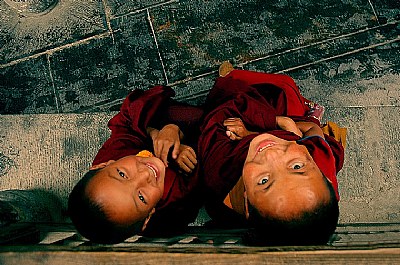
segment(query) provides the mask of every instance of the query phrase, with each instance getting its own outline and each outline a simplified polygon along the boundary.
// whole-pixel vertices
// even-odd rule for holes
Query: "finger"
[[[243,126],[243,123],[241,121],[235,120],[231,120],[233,121],[225,121],[223,125],[226,126]]]
[[[181,169],[188,173],[190,173],[192,171],[187,165],[182,162],[180,162],[179,165]]]
[[[185,164],[184,158],[181,154],[178,159],[177,158],[176,162],[180,168],[184,170],[186,172],[191,172],[191,170],[186,163]]]
[[[229,137],[231,140],[235,140],[236,138],[235,134],[234,133],[230,131],[230,133]]]
[[[192,161],[192,157],[194,159],[197,159],[197,157],[196,153],[193,148],[192,148],[189,146],[185,146],[181,152],[180,152],[179,156],[186,156],[190,158]]]
[[[224,121],[240,121],[241,119],[237,117],[230,117],[232,118],[228,118]]]
[[[193,166],[192,170],[197,164],[197,160],[195,156],[194,157],[192,153],[188,153],[187,156],[187,161],[191,163]],[[187,162],[186,164],[188,164]]]
[[[243,138],[237,135],[233,132],[231,131],[227,131],[227,134],[230,140],[240,140]]]
[[[167,162],[169,150],[171,146],[170,144],[164,144],[162,147],[162,148],[160,152],[160,158],[164,163],[167,167],[168,164],[168,160]]]
[[[197,159],[197,157],[196,153],[193,149],[189,147],[187,150],[188,150],[194,159]]]
[[[179,154],[180,142],[178,141],[176,141],[174,145],[174,147],[172,153],[172,158],[175,159],[177,158]]]
[[[184,158],[182,162],[189,168],[191,169],[189,170],[193,170],[195,167],[195,166],[190,159],[186,157],[187,158]]]
[[[230,139],[235,141],[236,140],[240,140],[243,138],[237,135],[233,134],[232,135]]]
[[[153,145],[154,153],[155,157],[160,157],[160,153],[158,143],[158,141],[153,141]]]
[[[194,164],[191,160],[190,162],[189,158],[187,158],[184,160],[184,164],[189,168],[191,169],[189,170],[193,170],[195,168],[196,164]]]
[[[237,134],[235,135],[239,135],[239,131],[243,128],[236,126],[227,126],[227,130],[228,130],[232,133]]]
[[[241,119],[239,118],[228,118],[224,120],[224,123],[228,123],[241,121]]]

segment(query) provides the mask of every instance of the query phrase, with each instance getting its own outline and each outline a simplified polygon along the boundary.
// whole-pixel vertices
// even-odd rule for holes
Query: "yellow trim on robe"
[[[244,192],[245,191],[244,184],[242,177],[241,176],[239,180],[226,197],[224,201],[224,204],[231,209],[232,209],[236,212],[244,216],[246,216],[246,210]]]

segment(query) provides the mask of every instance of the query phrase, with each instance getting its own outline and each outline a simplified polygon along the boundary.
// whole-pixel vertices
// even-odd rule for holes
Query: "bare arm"
[[[276,118],[277,126],[284,130],[289,131],[301,137],[302,137],[304,132],[298,127],[297,123],[294,122],[291,118],[284,116],[277,116]]]
[[[324,138],[324,134],[321,128],[316,124],[312,122],[308,122],[302,121],[301,122],[297,122],[295,123],[300,131],[302,132],[303,136],[304,137],[309,136],[316,135],[320,136]]]

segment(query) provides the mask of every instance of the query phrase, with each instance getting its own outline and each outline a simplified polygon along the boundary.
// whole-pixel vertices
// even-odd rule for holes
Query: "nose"
[[[262,153],[258,155],[259,159],[257,159],[253,162],[264,163],[274,163],[274,161],[280,160],[285,155],[286,149],[286,148],[284,149],[274,149],[266,150]]]
[[[137,176],[138,184],[153,184],[153,183],[155,179],[153,174],[149,168],[145,165],[140,165],[139,168]]]

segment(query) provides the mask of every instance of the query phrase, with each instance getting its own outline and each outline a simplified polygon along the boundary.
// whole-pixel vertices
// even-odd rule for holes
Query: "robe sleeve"
[[[119,113],[114,116],[107,124],[111,131],[111,136],[103,145],[94,159],[93,164],[94,165],[111,160],[117,160],[128,155],[133,155],[144,149],[152,149],[151,139],[147,135],[146,128],[149,126],[157,128],[161,128],[166,122],[166,114],[170,99],[174,95],[174,91],[170,87],[162,86],[157,86],[146,91],[138,89],[132,92],[127,96],[122,105]]]
[[[258,93],[256,89],[248,85],[243,81],[231,78],[219,78],[210,92],[206,100],[205,107],[205,112],[210,114],[205,118],[206,122],[212,118],[214,122],[217,121],[221,121],[221,118],[227,119],[225,118],[237,117],[241,118],[248,130],[257,131],[272,129],[276,128],[276,112],[274,108],[263,96]]]
[[[285,112],[278,115],[291,116],[303,116],[310,109],[305,103],[306,99],[301,95],[300,90],[292,78],[289,76],[281,74],[274,74],[259,72],[243,70],[234,70],[226,77],[234,79],[240,80],[250,86],[257,88],[258,92],[265,98],[276,100],[278,95],[269,94],[271,90],[271,87],[279,88],[283,93],[284,97],[280,99],[277,103],[284,104]],[[283,105],[276,105],[275,108],[278,109]]]

